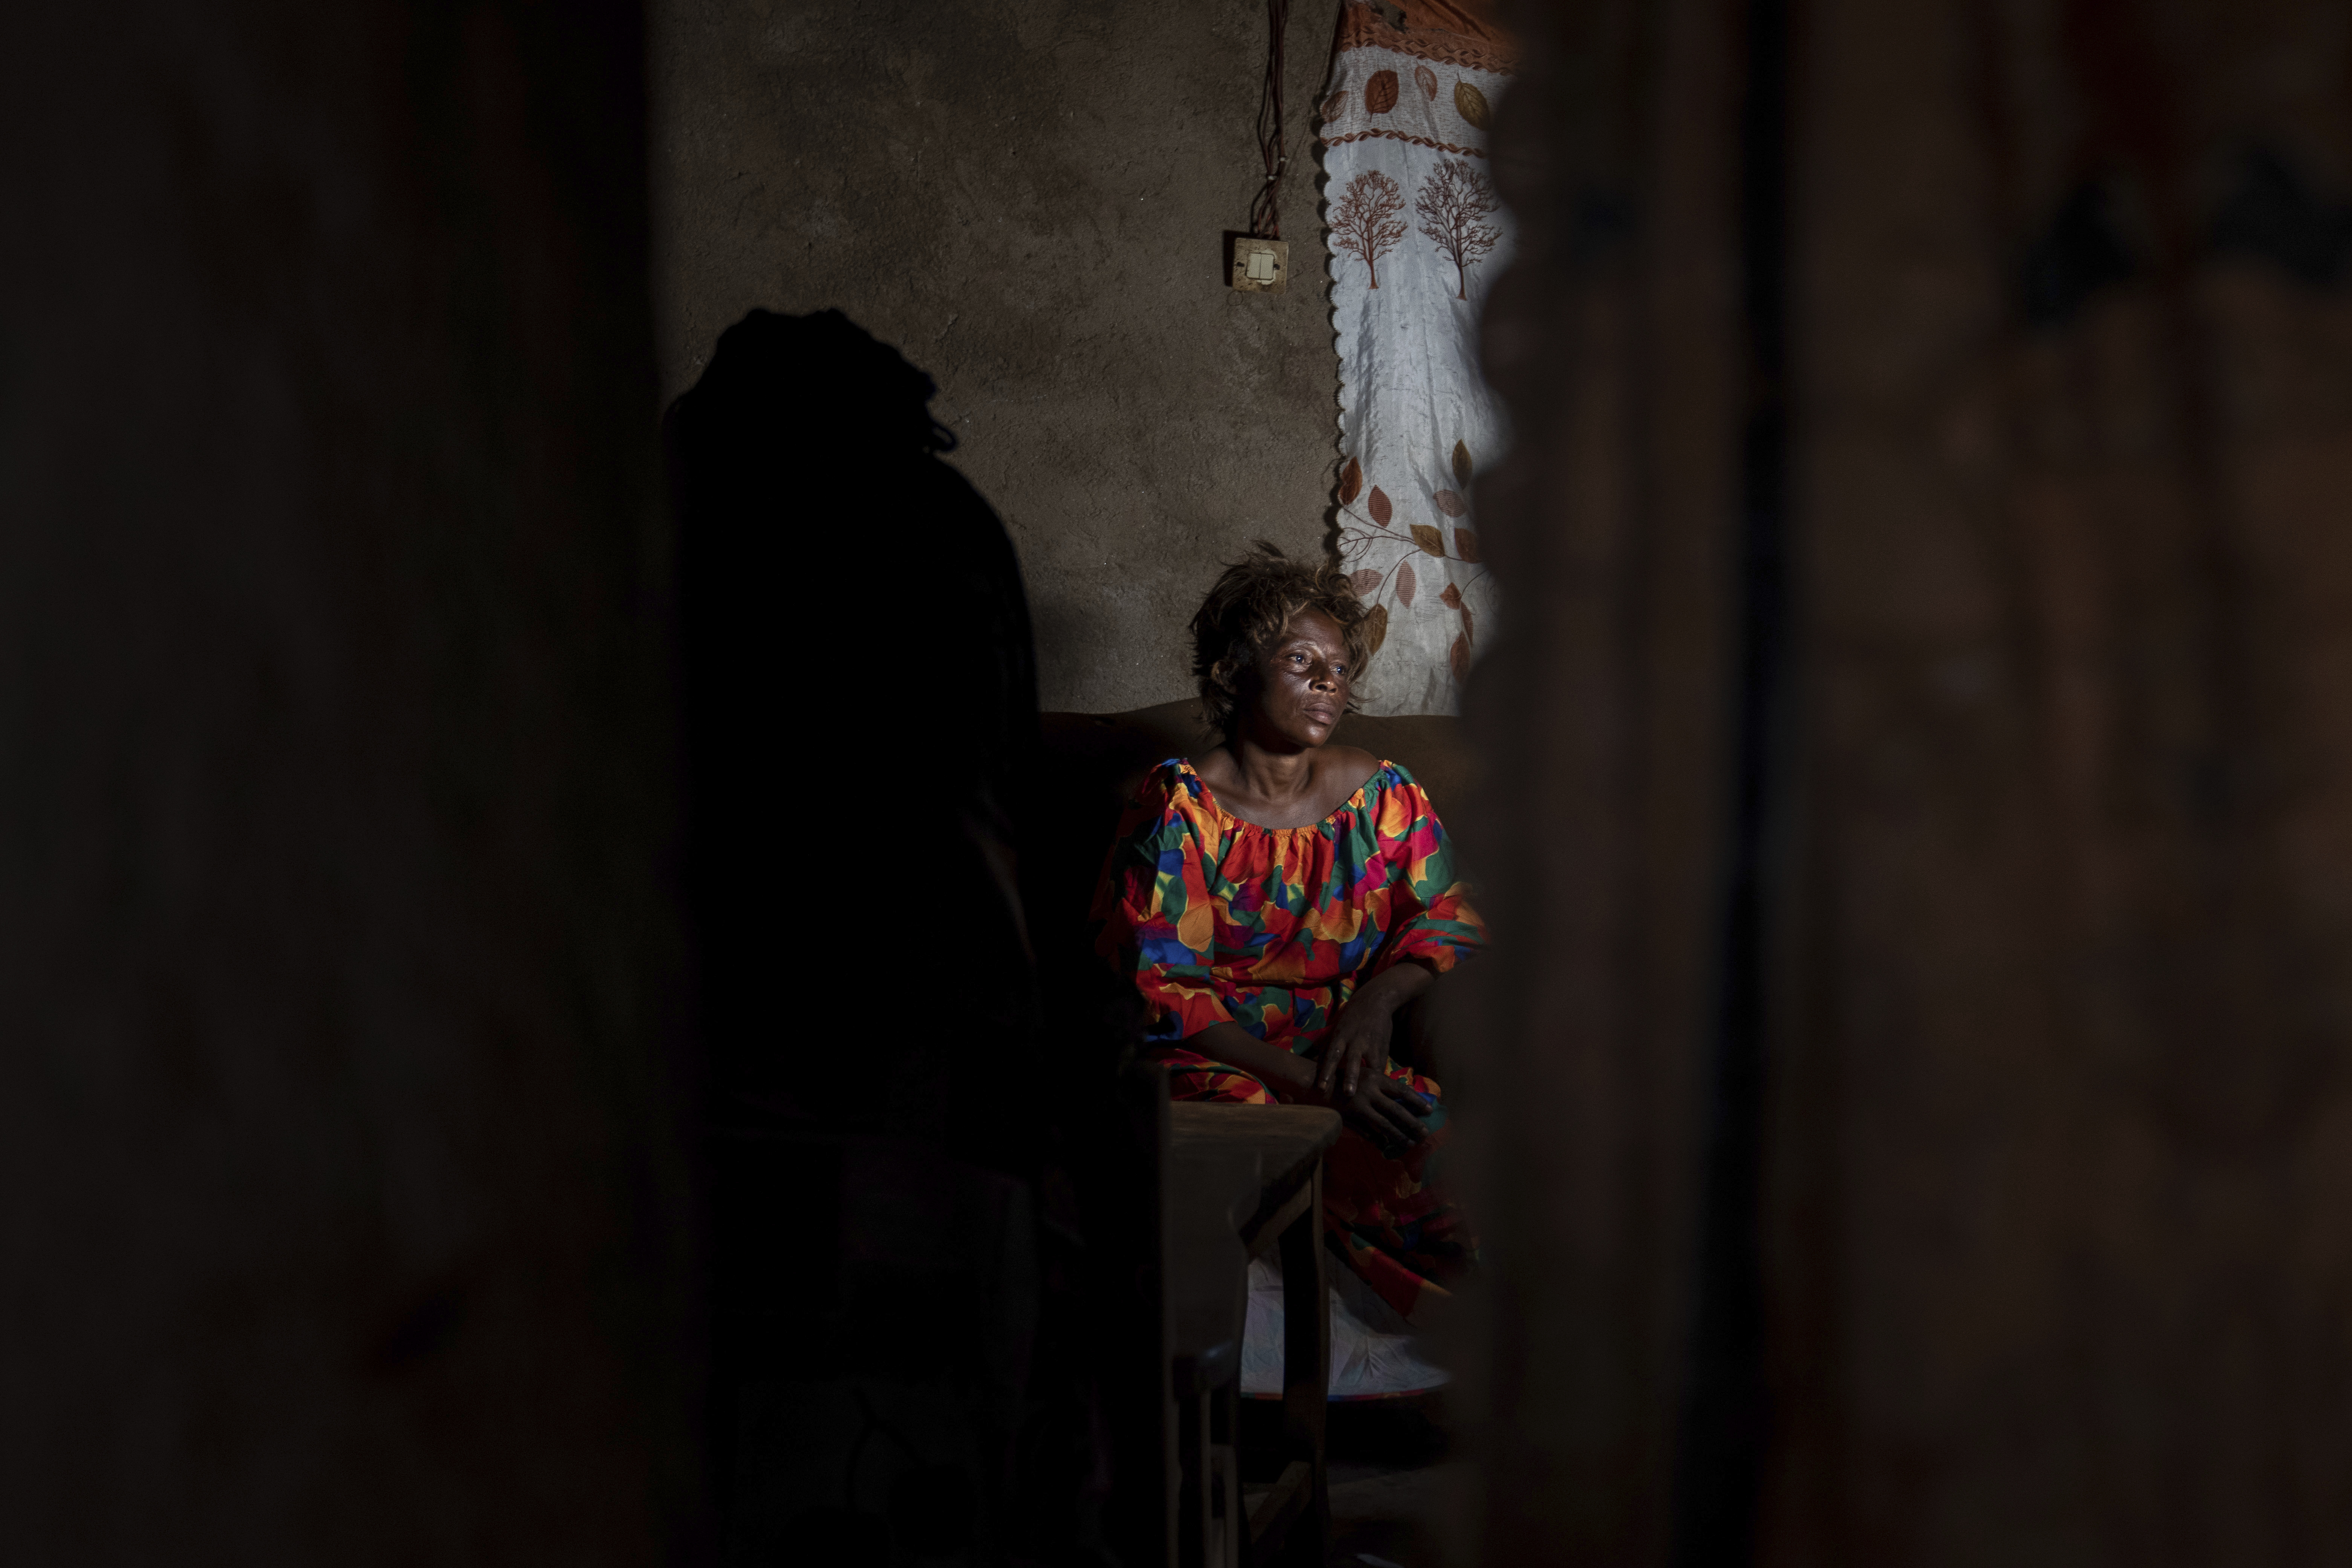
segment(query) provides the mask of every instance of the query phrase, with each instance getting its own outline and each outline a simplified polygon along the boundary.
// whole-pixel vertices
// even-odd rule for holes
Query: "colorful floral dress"
[[[1174,1098],[1267,1104],[1285,1097],[1253,1075],[1190,1047],[1190,1038],[1224,1021],[1309,1058],[1354,990],[1396,963],[1417,959],[1441,973],[1485,944],[1485,931],[1455,868],[1451,843],[1423,791],[1405,769],[1386,760],[1345,804],[1318,825],[1272,829],[1228,816],[1189,762],[1173,758],[1156,768],[1125,812],[1095,898],[1101,952],[1132,977],[1148,1008],[1147,1051],[1168,1066]],[[1349,1130],[1326,1159],[1326,1233],[1366,1282],[1402,1313],[1470,1260],[1474,1248],[1457,1211],[1433,1188],[1431,1163],[1446,1137],[1442,1103],[1428,1120],[1432,1136],[1396,1160]],[[1434,1103],[1439,1085],[1391,1062],[1385,1070]]]

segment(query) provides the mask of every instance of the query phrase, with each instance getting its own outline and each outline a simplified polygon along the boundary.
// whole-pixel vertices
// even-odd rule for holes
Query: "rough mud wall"
[[[1189,690],[1183,625],[1219,565],[1256,536],[1309,554],[1321,549],[1335,435],[1337,367],[1326,301],[1309,130],[1337,9],[1335,0],[1298,0],[1289,25],[1287,87],[1293,163],[1284,211],[1297,276],[1284,295],[1238,295],[1224,286],[1223,232],[1243,227],[1259,172],[1253,131],[1266,37],[1263,9],[1241,0],[1212,6],[996,0],[951,6],[905,0],[787,5],[761,0],[661,0],[652,7],[657,317],[664,397],[692,384],[720,331],[754,306],[795,312],[837,306],[938,379],[938,412],[961,442],[954,459],[997,507],[1021,552],[1037,621],[1045,707],[1110,710],[1164,701]],[[779,594],[856,592],[877,573],[902,568],[877,519],[808,518],[808,576]]]

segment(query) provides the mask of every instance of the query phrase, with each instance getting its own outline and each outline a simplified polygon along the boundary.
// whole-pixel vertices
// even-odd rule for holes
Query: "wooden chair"
[[[1161,1189],[1169,1347],[1169,1445],[1175,1560],[1185,1568],[1252,1568],[1275,1563],[1322,1568],[1329,1536],[1325,1439],[1328,1372],[1328,1307],[1321,1235],[1321,1156],[1339,1136],[1339,1116],[1322,1108],[1179,1103],[1168,1106]],[[1271,1488],[1244,1510],[1236,1450],[1237,1405],[1248,1261],[1278,1246],[1284,1275],[1285,1314],[1283,1468]]]

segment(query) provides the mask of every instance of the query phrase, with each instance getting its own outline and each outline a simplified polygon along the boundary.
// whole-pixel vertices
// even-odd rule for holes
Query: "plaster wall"
[[[1264,9],[1239,0],[1196,7],[1064,0],[861,0],[857,5],[762,0],[659,0],[651,9],[656,317],[664,399],[692,384],[719,332],[754,306],[796,313],[835,306],[935,376],[936,411],[961,441],[953,459],[999,510],[1021,554],[1037,626],[1043,703],[1049,710],[1115,710],[1167,700],[1191,690],[1185,622],[1220,566],[1260,536],[1297,555],[1321,552],[1336,445],[1336,366],[1309,131],[1338,8],[1336,0],[1298,0],[1288,25],[1286,86],[1291,166],[1283,209],[1295,277],[1284,295],[1238,294],[1225,286],[1223,233],[1243,228],[1261,174],[1253,130],[1267,37]],[[903,568],[878,518],[809,518],[808,579],[779,594],[843,588]]]

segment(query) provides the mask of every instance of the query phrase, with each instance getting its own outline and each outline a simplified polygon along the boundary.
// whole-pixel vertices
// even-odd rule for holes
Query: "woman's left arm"
[[[1390,884],[1391,915],[1402,918],[1372,964],[1372,972],[1349,1000],[1326,1035],[1318,1063],[1318,1087],[1351,1092],[1365,1066],[1385,1080],[1395,1012],[1428,989],[1434,978],[1485,945],[1486,931],[1456,871],[1453,846],[1423,789],[1400,768],[1397,781],[1381,794],[1375,829],[1381,850],[1398,872]]]
[[[1424,962],[1408,959],[1381,971],[1352,994],[1322,1039],[1315,1082],[1318,1092],[1354,1096],[1365,1065],[1384,1080],[1395,1014],[1434,983],[1434,970]]]

